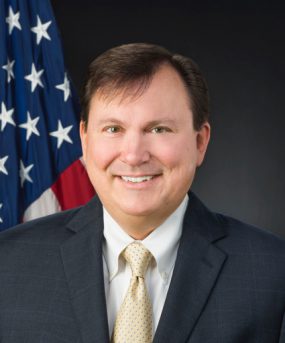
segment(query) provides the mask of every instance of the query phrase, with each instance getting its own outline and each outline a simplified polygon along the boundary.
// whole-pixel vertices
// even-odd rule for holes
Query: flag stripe
[[[65,171],[61,173],[57,181],[53,184],[51,188],[55,194],[61,206],[62,210],[72,208],[83,204],[87,202],[94,194],[94,190],[88,178],[85,168],[82,164],[80,160],[77,160],[68,167]]]
[[[61,207],[54,193],[51,188],[50,188],[43,192],[41,196],[28,207],[24,214],[23,220],[24,222],[30,220],[40,217],[45,215],[52,214],[61,210]]]

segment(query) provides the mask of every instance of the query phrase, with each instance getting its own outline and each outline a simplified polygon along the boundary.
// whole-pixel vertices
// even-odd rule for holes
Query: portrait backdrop
[[[89,1],[53,0],[52,4],[61,35],[66,65],[78,91],[82,86],[88,64],[98,55],[113,46],[134,42],[148,42],[162,45],[170,50],[193,58],[199,65],[208,82],[210,94],[212,137],[204,164],[199,168],[192,188],[205,203],[213,210],[230,215],[252,224],[285,236],[285,137],[284,133],[285,123],[284,97],[285,61],[285,21],[284,8],[280,4],[268,1],[261,1],[257,4],[251,1],[233,3],[218,1],[213,4],[209,1],[190,6],[176,1],[140,2],[116,1]]]

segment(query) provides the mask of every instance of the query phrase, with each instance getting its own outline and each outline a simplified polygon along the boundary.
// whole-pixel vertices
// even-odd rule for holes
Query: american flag
[[[80,159],[82,154],[78,130],[79,118],[79,107],[77,98],[65,68],[59,35],[49,0],[0,0],[0,7],[0,230],[4,230],[22,221],[76,206],[85,203],[95,192],[90,184],[84,167]]]

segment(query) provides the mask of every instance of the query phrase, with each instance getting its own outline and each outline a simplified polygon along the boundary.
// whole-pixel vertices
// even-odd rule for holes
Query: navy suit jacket
[[[159,324],[154,337],[154,343],[285,343],[285,242],[271,234],[249,226],[230,218],[211,212],[190,192],[188,208],[185,215],[181,240],[170,286]],[[2,233],[0,237],[0,343],[107,343],[109,338],[104,287],[102,255],[103,223],[102,205],[96,196],[86,206],[30,222]]]

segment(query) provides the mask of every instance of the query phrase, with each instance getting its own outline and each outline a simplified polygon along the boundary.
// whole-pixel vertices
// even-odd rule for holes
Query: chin
[[[131,216],[144,217],[148,216],[154,212],[154,207],[147,205],[149,206],[144,206],[146,205],[142,203],[140,204],[120,204],[120,206],[119,207],[121,212],[127,215]]]

